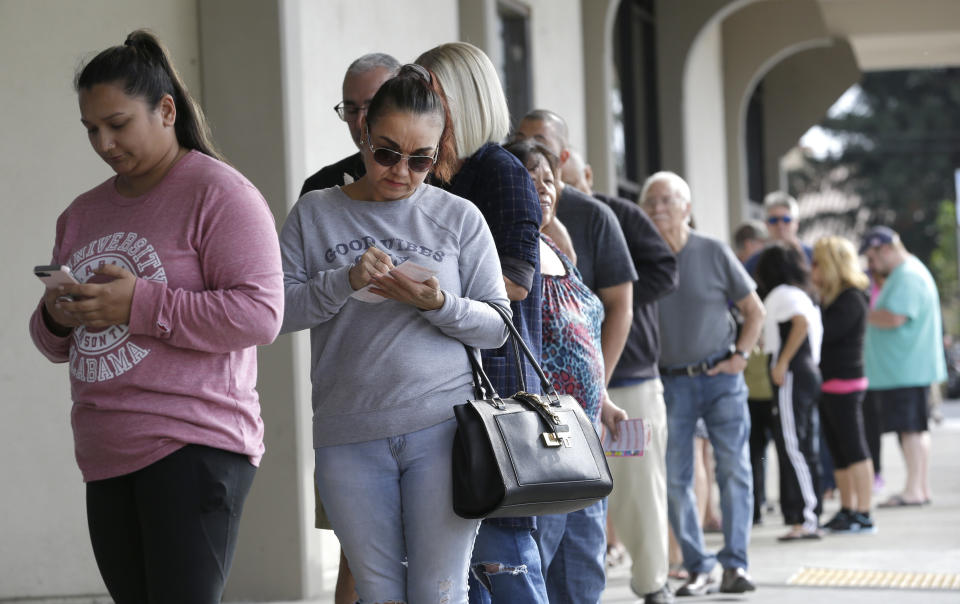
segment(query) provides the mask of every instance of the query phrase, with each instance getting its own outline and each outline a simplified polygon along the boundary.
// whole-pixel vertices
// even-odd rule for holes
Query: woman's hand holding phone
[[[39,276],[45,283],[56,282],[54,286],[49,285],[44,298],[45,306],[48,316],[58,325],[47,325],[55,333],[61,333],[64,329],[85,326],[95,328],[101,328],[129,322],[133,293],[137,278],[133,273],[117,265],[106,264],[92,271],[96,274],[112,278],[109,282],[78,284],[71,276],[66,280],[57,270],[47,271],[50,275]],[[38,269],[55,267],[36,267]],[[59,325],[62,329],[55,329]]]
[[[107,282],[63,286],[61,290],[71,294],[74,300],[70,301],[61,300],[56,302],[57,307],[63,312],[74,318],[82,325],[93,328],[100,328],[129,323],[132,300],[137,277],[129,271],[117,265],[106,264],[94,270],[94,274],[112,278]]]

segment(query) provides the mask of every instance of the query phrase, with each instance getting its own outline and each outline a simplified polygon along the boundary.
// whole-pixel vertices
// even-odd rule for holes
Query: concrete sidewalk
[[[775,539],[786,530],[777,511],[766,515],[764,525],[753,530],[749,552],[751,565],[750,572],[758,587],[756,592],[742,595],[720,594],[696,598],[678,598],[678,603],[717,602],[776,602],[780,604],[810,604],[812,600],[827,603],[873,604],[888,601],[912,603],[960,603],[960,588],[940,591],[915,589],[848,587],[811,587],[788,585],[788,581],[804,567],[846,570],[864,570],[960,574],[960,401],[950,401],[943,404],[944,422],[931,428],[932,442],[930,476],[933,493],[931,506],[877,509],[872,513],[879,531],[872,535],[828,535],[819,541],[780,543]],[[903,484],[905,466],[894,434],[884,435],[882,446],[883,474],[886,480],[884,492],[876,495],[874,504],[897,492]],[[632,604],[640,600],[628,589],[629,570],[620,566],[609,571],[608,586],[602,597],[602,604]],[[722,546],[722,537],[711,533],[707,539],[708,546],[715,551]],[[829,519],[838,508],[838,501],[827,501],[823,520]],[[776,484],[776,477],[772,472],[767,484]],[[682,583],[672,582],[675,590]]]
[[[875,510],[873,515],[879,529],[875,535],[827,535],[822,541],[778,543],[775,538],[785,531],[777,512],[766,515],[764,526],[754,529],[749,550],[751,565],[750,572],[758,587],[756,592],[742,595],[718,594],[703,597],[678,598],[678,603],[727,602],[794,604],[876,604],[880,602],[947,604],[960,604],[960,588],[940,591],[913,589],[850,587],[808,587],[787,584],[791,578],[805,567],[858,571],[892,571],[922,573],[960,573],[960,401],[949,401],[943,404],[944,422],[932,426],[931,480],[934,502],[927,506]],[[882,448],[883,473],[887,482],[886,491],[875,496],[880,502],[901,487],[904,479],[903,462],[894,434],[884,436]],[[610,569],[601,604],[633,604],[640,601],[629,589],[629,573],[626,567]],[[20,601],[31,604],[107,604],[111,600],[100,595],[78,598]],[[326,604],[333,601],[331,592],[313,600],[272,604]],[[722,546],[722,537],[712,534],[707,537],[707,546],[715,550]],[[837,509],[838,501],[828,501],[823,519],[830,518]],[[769,467],[768,484],[776,485],[775,467]],[[776,501],[776,493],[771,491],[770,501]],[[672,582],[672,588],[679,588],[680,582]]]

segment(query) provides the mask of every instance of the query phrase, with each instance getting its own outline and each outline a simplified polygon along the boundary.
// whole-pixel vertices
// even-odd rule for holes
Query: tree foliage
[[[942,201],[955,199],[954,171],[960,167],[960,68],[875,72],[867,73],[859,85],[860,93],[856,102],[841,113],[827,117],[819,126],[841,141],[842,152],[822,159],[808,158],[808,165],[790,175],[791,189],[800,194],[808,190],[821,190],[823,179],[829,179],[831,186],[860,197],[863,208],[870,210],[870,224],[886,224],[898,231],[908,249],[928,264],[942,237],[936,223]]]
[[[941,204],[935,222],[937,233],[938,244],[931,254],[929,265],[932,274],[938,286],[943,312],[944,325],[947,332],[955,334],[960,333],[960,278],[958,278],[957,225],[957,218],[955,202],[947,201]]]

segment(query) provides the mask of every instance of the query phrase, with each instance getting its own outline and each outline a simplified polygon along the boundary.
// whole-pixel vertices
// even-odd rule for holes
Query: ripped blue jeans
[[[541,571],[540,554],[531,528],[522,526],[506,526],[489,522],[482,522],[474,546],[469,581],[469,604],[548,604],[546,589]]]

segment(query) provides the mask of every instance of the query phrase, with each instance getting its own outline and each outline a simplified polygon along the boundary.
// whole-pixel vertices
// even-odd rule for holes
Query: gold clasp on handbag
[[[541,399],[538,395],[525,392],[519,392],[514,395],[514,398],[526,401],[535,405],[545,412],[551,419],[555,425],[559,425],[563,422],[560,417],[553,409],[549,403]]]
[[[567,448],[571,447],[571,440],[569,436],[561,436],[553,432],[544,432],[542,435],[545,445],[549,447],[558,447],[562,446]]]

